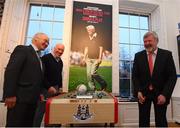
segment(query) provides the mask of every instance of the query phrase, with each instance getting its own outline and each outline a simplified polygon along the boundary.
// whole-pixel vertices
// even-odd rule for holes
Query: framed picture
[[[107,5],[92,3],[73,1],[73,12],[72,27],[72,31],[70,61],[69,84],[68,86],[70,91],[74,90],[80,84],[85,84],[90,90],[93,85],[96,90],[100,90],[104,88],[111,93],[112,89],[112,5]]]

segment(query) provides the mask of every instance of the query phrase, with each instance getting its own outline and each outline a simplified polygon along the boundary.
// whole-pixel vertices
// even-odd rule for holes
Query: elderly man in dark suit
[[[38,108],[37,108],[34,120],[33,126],[38,127],[42,126],[41,125],[41,124],[45,110],[46,99],[52,97],[58,95],[61,91],[62,93],[62,78],[63,60],[62,62],[61,57],[64,52],[65,46],[63,44],[59,43],[57,43],[51,53],[47,54],[42,57],[42,61],[45,67],[45,83],[47,90],[45,89],[43,92],[43,96],[45,99],[44,99],[38,103]],[[56,125],[59,126],[61,125]],[[54,124],[53,126],[55,126]]]
[[[45,73],[46,85],[48,89],[48,92],[51,96],[51,94],[55,94],[62,91],[62,77],[63,61],[62,62],[61,57],[64,52],[65,46],[63,44],[59,43],[57,43],[54,48],[52,52],[43,56],[42,59],[43,64],[44,62],[45,69]]]
[[[20,45],[16,47],[11,55],[11,56],[6,69],[5,72],[4,80],[3,97],[5,104],[7,107],[7,119],[6,126],[8,127],[17,126],[15,127],[24,126],[32,126],[33,124],[33,120],[38,100],[39,100],[40,94],[41,91],[44,85],[43,65],[38,54],[41,50],[43,50],[47,47],[49,43],[49,39],[47,35],[43,33],[38,33],[36,34],[35,34],[32,40],[32,44],[30,46],[26,46]]]
[[[158,48],[157,46],[158,42],[158,37],[156,33],[152,31],[145,33],[143,40],[144,38],[144,44],[145,50],[142,51],[135,54],[132,77],[134,86],[135,94],[135,95],[138,99],[139,111],[139,126],[142,127],[149,127],[150,125],[150,113],[151,103],[152,101],[154,105],[155,117],[156,126],[159,127],[166,127],[168,126],[166,116],[167,105],[169,104],[171,96],[177,80],[176,73],[175,65],[173,59],[172,54],[170,51]]]

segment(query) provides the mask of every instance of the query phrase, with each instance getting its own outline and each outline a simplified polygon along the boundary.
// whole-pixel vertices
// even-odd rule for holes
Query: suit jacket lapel
[[[40,62],[35,50],[34,49],[31,45],[29,46],[33,57],[35,58],[38,64],[40,70],[43,74],[43,71],[41,69]]]
[[[143,55],[143,59],[142,64],[143,62],[142,68],[144,65],[145,69],[145,72],[149,73],[147,74],[151,76],[150,73],[149,65],[147,55],[146,50],[144,50]]]
[[[153,74],[152,75],[158,71],[158,68],[160,64],[160,55],[161,53],[159,47],[157,53],[156,58],[154,63]]]

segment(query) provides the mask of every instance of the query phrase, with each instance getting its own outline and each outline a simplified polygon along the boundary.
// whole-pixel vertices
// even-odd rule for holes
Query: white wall
[[[159,8],[158,8],[153,12],[161,14],[159,16],[160,17],[156,17],[156,21],[154,29],[160,32],[160,39],[159,46],[162,48],[168,49],[168,50],[172,51],[173,57],[175,62],[177,74],[179,74],[180,73],[179,68],[179,62],[177,45],[177,41],[176,36],[179,34],[178,29],[178,24],[180,21],[180,15],[179,11],[180,5],[180,1],[178,0],[159,0]],[[179,94],[180,88],[180,78],[178,78],[177,81],[174,91],[172,95],[172,97],[180,97],[180,92]],[[159,15],[155,15],[157,16]],[[156,12],[157,11],[159,12]]]
[[[3,60],[0,64],[0,98],[2,94],[3,75],[5,66],[6,66],[9,56],[15,46],[19,44],[24,44],[24,37],[27,23],[28,5],[28,1],[24,0],[7,0],[5,6],[4,15],[1,26],[0,37],[0,56],[1,60]],[[158,32],[160,37],[160,41],[159,46],[173,51],[173,54],[178,74],[179,72],[178,54],[177,50],[176,35],[178,34],[177,23],[180,22],[180,13],[178,13],[180,6],[180,0],[126,0],[127,1],[138,2],[146,4],[152,4],[158,7],[150,13],[152,13],[152,29]],[[119,9],[118,4],[120,7],[125,0],[96,0],[97,3],[109,4],[113,6],[113,64],[113,92],[118,92],[119,88],[119,75],[118,68],[119,70],[118,61],[118,22],[118,13]],[[65,63],[64,72],[64,84],[68,86],[69,60],[69,53],[71,37],[70,32],[71,34],[72,14],[72,6],[73,0],[66,0],[65,17],[65,22],[64,33],[63,41],[66,46],[65,55],[63,58]],[[176,86],[173,96],[179,96],[180,98],[180,93],[177,92],[180,90],[180,84],[179,78]],[[30,0],[30,2],[44,2],[49,3],[53,1],[49,0]],[[58,0],[53,0],[54,3],[59,3],[57,2],[63,3]],[[69,88],[65,86],[64,89],[66,92]],[[90,0],[85,0],[88,2],[93,2]],[[149,9],[144,8],[144,11]],[[134,9],[138,10],[137,7]],[[134,6],[137,6],[135,3]],[[81,0],[79,1],[85,1]]]
[[[22,42],[23,36],[22,38],[23,33],[24,21],[25,15],[27,11],[26,6],[26,0],[6,0],[5,5],[1,27],[0,34],[0,62],[1,60],[0,67],[0,98],[1,100],[2,92],[3,82],[4,70],[6,66],[10,56],[10,52],[11,54],[13,50],[16,45],[21,44],[22,44]]]
[[[176,36],[179,34],[178,29],[178,24],[180,21],[180,15],[179,11],[180,7],[180,1],[178,0],[167,0],[167,2],[165,4],[165,12],[166,16],[165,14],[166,22],[167,33],[166,37],[167,35],[168,49],[171,49],[169,50],[173,51],[173,55],[176,66],[177,73],[180,73],[179,68],[179,60],[178,56],[177,41]],[[180,78],[178,78],[177,83],[176,85],[173,93],[173,97],[180,97]]]
[[[4,107],[4,103],[0,103],[0,127],[5,127],[6,123],[6,114],[7,110],[5,106]]]
[[[151,21],[152,25],[151,28],[152,30],[157,32],[159,36],[159,40],[160,40],[159,44],[158,44],[160,48],[162,48],[167,49],[172,51],[173,57],[175,62],[177,73],[180,73],[179,70],[178,54],[177,47],[177,42],[176,37],[178,34],[177,23],[180,22],[180,13],[179,15],[180,1],[178,0],[128,0],[131,3],[126,4],[127,2],[124,4],[137,7],[139,5],[136,3],[140,2],[140,7],[136,9],[137,8],[130,7],[128,8],[129,10],[132,9],[132,11],[140,11],[148,13],[148,12],[151,13]],[[175,106],[173,102],[172,104],[167,107],[171,109],[168,109],[167,113],[171,113],[169,115],[167,114],[169,122],[172,119],[178,119],[176,118],[178,117],[174,118],[175,113],[174,112],[178,111],[176,105]],[[172,96],[175,97],[180,97],[180,92],[179,94],[180,88],[180,80],[178,79]],[[125,111],[127,120],[131,117],[131,114],[127,114],[129,113]],[[123,3],[126,0],[119,0]],[[133,122],[129,122],[129,124],[127,125],[129,125]],[[120,3],[120,8],[121,6],[121,2]],[[176,103],[179,104],[179,101]],[[135,110],[134,110],[132,111],[137,111]],[[124,119],[123,119],[121,120],[126,120]],[[154,4],[154,8],[153,6]]]
[[[2,96],[4,76],[4,70],[6,66],[9,59],[10,55],[16,46],[20,44],[23,45],[24,45],[25,38],[27,27],[27,22],[29,11],[29,7],[30,3],[37,3],[52,4],[61,5],[61,6],[65,5],[65,0],[22,0],[6,0],[3,15],[0,32],[0,62],[1,60],[0,67],[0,100]]]
[[[180,73],[179,68],[177,45],[177,42],[176,37],[178,34],[178,24],[180,21],[180,15],[179,11],[180,7],[180,0],[128,0],[128,1],[144,3],[145,4],[152,4],[156,6],[158,6],[151,12],[152,29],[158,33],[160,41],[159,42],[159,47],[172,51],[173,57],[175,62],[177,73]],[[180,92],[179,94],[180,88],[180,78],[178,78],[173,94],[173,97],[180,97]],[[147,12],[148,8],[143,10],[143,9],[144,8],[140,7],[143,11]],[[120,1],[124,1],[125,0],[120,0]],[[120,2],[120,6],[121,6],[121,2]],[[139,10],[137,9],[136,9],[134,10]]]
[[[119,92],[119,68],[118,61],[119,63],[118,52],[118,18],[119,4],[121,7],[121,2],[126,1],[140,2],[145,4],[154,5],[154,11],[152,8],[152,29],[158,32],[160,37],[160,41],[159,46],[162,48],[168,49],[172,51],[176,66],[177,72],[180,74],[179,67],[176,36],[178,35],[177,23],[180,22],[180,15],[179,11],[180,7],[180,0],[118,0],[98,0],[94,1],[98,3],[109,4],[113,6],[113,92]],[[3,83],[3,77],[4,69],[6,65],[9,58],[10,53],[16,45],[20,44],[24,44],[24,37],[27,23],[28,5],[28,1],[34,2],[32,1],[45,2],[50,3],[52,0],[6,0],[4,14],[2,21],[0,33],[0,91],[0,99],[1,99]],[[68,81],[69,63],[69,54],[71,37],[70,32],[71,34],[72,12],[72,4],[73,0],[66,0],[66,4],[64,33],[63,41],[66,46],[65,55],[67,55],[63,57],[65,64],[64,71],[64,79],[66,86]],[[173,95],[173,97],[180,97],[180,80],[178,79]],[[53,3],[60,3],[65,0],[53,0]],[[86,0],[88,2],[93,2],[90,0]],[[67,85],[64,89],[67,91]],[[0,109],[0,113],[4,110]],[[83,2],[84,0],[78,0]],[[135,10],[139,10],[136,7]],[[144,10],[148,10],[145,7]],[[2,118],[0,115],[0,121]]]

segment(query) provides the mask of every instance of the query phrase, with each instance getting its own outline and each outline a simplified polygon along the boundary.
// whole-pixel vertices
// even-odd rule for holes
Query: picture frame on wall
[[[106,90],[110,92],[112,91],[112,5],[99,4],[95,3],[81,2],[77,1],[73,1],[73,11],[72,26],[72,30],[70,54],[70,60],[69,81],[68,90],[71,91],[75,90],[78,85],[82,84],[86,85],[90,90],[91,88],[90,82],[94,82],[96,90],[100,90],[105,86]],[[96,60],[98,57],[100,51],[100,47],[102,47],[102,60],[99,66],[95,67],[96,68],[95,73],[96,71],[95,75],[90,76],[88,74],[89,69],[90,71],[89,63],[87,63],[87,58]],[[85,53],[87,47],[88,49],[88,57],[85,57]],[[89,34],[92,32],[94,34]],[[97,73],[98,76],[96,76]],[[92,79],[90,78],[93,77]]]

